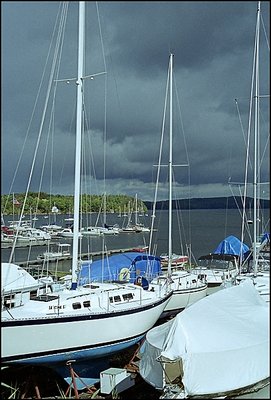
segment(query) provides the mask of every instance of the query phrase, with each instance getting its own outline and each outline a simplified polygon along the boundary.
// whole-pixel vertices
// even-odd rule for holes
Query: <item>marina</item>
[[[1,398],[44,399],[54,398],[97,399],[219,399],[270,398],[270,222],[268,192],[262,189],[265,180],[268,139],[265,132],[267,108],[263,105],[262,84],[266,83],[262,70],[268,65],[262,54],[263,46],[260,33],[263,22],[260,1],[255,4],[256,30],[249,3],[233,3],[241,19],[238,25],[220,3],[208,15],[181,2],[154,4],[155,22],[164,16],[163,8],[168,9],[172,24],[167,18],[163,21],[170,29],[151,30],[153,35],[159,32],[159,51],[148,38],[151,25],[145,18],[153,3],[117,3],[116,15],[112,4],[79,1],[42,4],[27,5],[25,15],[19,4],[4,2],[11,21],[12,10],[28,28],[26,37],[32,38],[31,48],[23,54],[15,42],[17,61],[30,60],[28,78],[21,67],[22,79],[26,83],[22,98],[14,99],[14,78],[5,80],[12,90],[4,96],[7,106],[13,99],[18,115],[11,126],[12,109],[6,107],[8,118],[5,123],[10,136],[4,154],[14,144],[4,176],[5,180],[1,221]],[[241,113],[235,98],[241,131],[238,135],[232,113],[226,105],[230,96],[244,95],[250,89],[249,105]],[[41,79],[28,128],[24,128],[23,105],[29,107],[31,77],[34,83],[39,72]],[[231,73],[221,80],[221,62],[225,71],[237,65],[244,78]],[[11,58],[4,69],[18,74],[17,64]],[[195,33],[190,30],[189,15],[192,9],[196,25]],[[129,19],[140,14],[139,29],[134,29]],[[253,50],[251,77],[247,78],[249,53]],[[112,77],[112,58],[118,60],[117,75]],[[206,21],[216,21],[213,30],[206,29]],[[177,87],[184,83],[180,103]],[[184,133],[186,123],[190,128],[187,142]],[[43,52],[46,57],[43,68],[39,63]],[[241,120],[248,117],[247,133]],[[134,37],[127,35],[127,26],[133,29]],[[38,25],[30,10],[43,21]],[[205,61],[200,63],[199,42]],[[221,208],[208,206],[208,192],[210,204],[220,204]],[[190,200],[203,207],[191,208]],[[197,63],[189,57],[190,46]],[[187,201],[187,207],[180,208],[180,201]],[[205,35],[201,35],[201,17],[203,22]],[[207,64],[211,75],[204,75]],[[209,51],[200,37],[209,43]],[[217,88],[223,84],[223,95]],[[229,152],[231,160],[224,159]]]
[[[215,250],[225,234],[233,234],[240,237],[240,225],[237,210],[194,210],[189,212],[189,218],[187,211],[182,212],[185,225],[189,219],[192,221],[191,228],[193,233],[191,247],[195,260],[202,255]],[[124,398],[153,399],[158,400],[161,393],[144,381],[138,373],[138,366],[139,360],[136,355],[139,346],[133,346],[128,350],[120,353],[113,357],[109,357],[104,361],[103,370],[105,371],[110,368],[126,369],[134,378],[134,385],[118,395]],[[48,393],[48,397],[58,395],[59,390],[55,382],[63,389],[64,394],[68,387],[68,383],[62,378],[64,369],[67,379],[70,375],[69,368],[65,364],[61,364],[61,376],[54,371],[47,368],[44,370],[39,367],[11,367],[12,376],[16,376],[24,382],[29,382],[29,392],[35,393],[35,380],[43,399]],[[118,251],[134,250],[137,248],[144,247],[142,243],[148,243],[148,234],[144,233],[138,234],[126,234],[122,236],[106,237],[106,245],[108,253],[112,255],[123,254]],[[77,361],[72,364],[73,369],[83,381],[89,379],[91,368],[91,362],[81,368]],[[103,255],[101,249],[103,238],[100,237],[91,239],[93,260],[98,259]],[[166,241],[163,237],[163,229],[156,233],[159,246],[156,253],[161,254],[167,250],[167,246]],[[28,253],[27,249],[22,248],[17,248],[15,254],[17,260],[23,260],[17,264],[25,266]],[[58,263],[58,267],[61,277],[69,273],[70,260],[64,260]],[[88,395],[92,396],[95,391],[92,386],[91,395],[78,381],[78,396],[84,397]],[[167,216],[167,211],[159,211],[156,218],[160,220],[161,226],[166,226]],[[39,254],[45,247],[41,246],[32,248],[30,259],[35,258],[35,254]],[[204,244],[200,239],[205,233],[205,229],[206,223],[209,227],[209,233]],[[8,259],[10,249],[1,250],[3,259]],[[55,262],[49,262],[49,269],[54,275],[55,267]],[[174,223],[173,238],[178,237],[178,228]],[[84,237],[82,243],[83,249],[87,249],[88,240]],[[174,241],[174,251],[180,253],[180,247],[178,247],[178,242]],[[269,213],[267,209],[264,213],[264,218],[268,223],[269,217]],[[132,244],[132,246],[123,248],[120,247],[121,243]],[[58,215],[59,224],[66,216],[64,215]],[[118,218],[114,214],[109,217],[114,222]],[[268,391],[262,398],[268,398],[269,394],[269,389],[264,389]],[[112,398],[112,396],[104,394],[103,398]],[[96,375],[95,379],[99,381],[100,377]],[[265,227],[268,231],[269,224]],[[35,269],[37,265],[31,265]],[[5,370],[5,376],[9,373]],[[96,384],[96,389],[100,386]],[[73,396],[74,391],[71,388]],[[38,260],[33,260],[34,263]]]

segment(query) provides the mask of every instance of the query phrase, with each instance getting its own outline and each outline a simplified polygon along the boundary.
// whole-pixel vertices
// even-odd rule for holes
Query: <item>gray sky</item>
[[[171,51],[174,55],[174,83],[178,96],[174,100],[174,139],[173,164],[189,164],[189,167],[174,167],[174,198],[231,196],[238,193],[237,187],[230,187],[227,181],[244,182],[246,148],[243,137],[247,135],[257,1],[187,2],[109,1],[100,3],[87,2],[86,29],[86,54],[85,75],[106,71],[108,73],[85,81],[86,136],[84,140],[84,178],[83,192],[136,195],[143,200],[153,201],[161,132],[169,55]],[[2,1],[2,193],[25,192],[41,123],[49,68],[45,65],[60,2],[21,2]],[[53,114],[49,103],[29,190],[73,195],[75,132],[75,83],[59,82]],[[74,78],[77,70],[77,2],[70,2],[58,79]],[[267,42],[265,33],[269,36],[269,2],[261,2],[262,18],[260,65],[260,94],[269,95],[269,37]],[[261,150],[265,149],[261,164],[261,181],[269,181],[269,117],[268,112],[269,98],[262,98],[261,103]],[[158,198],[167,198],[167,168],[162,168]],[[261,195],[264,199],[269,197],[269,185],[262,185]],[[36,101],[44,69],[45,74],[39,97]],[[164,150],[162,162],[167,164],[168,154]],[[167,149],[168,132],[166,128],[164,148]]]

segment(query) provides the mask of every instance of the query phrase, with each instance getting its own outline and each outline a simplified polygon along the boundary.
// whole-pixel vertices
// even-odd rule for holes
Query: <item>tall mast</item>
[[[260,22],[260,2],[258,2],[257,15],[256,29],[255,46],[255,105],[254,128],[254,167],[253,190],[254,205],[253,210],[253,272],[255,276],[257,275],[258,263],[258,246],[257,246],[259,231],[259,226],[258,203],[258,189],[259,179],[258,156],[259,134],[259,56]]]
[[[168,273],[169,277],[171,275],[172,253],[172,129],[173,131],[172,122],[172,112],[173,114],[172,105],[172,95],[173,67],[173,54],[170,54],[170,93],[169,106],[170,110],[169,129],[169,184],[169,213],[168,236]]]
[[[76,289],[77,285],[77,277],[76,273],[78,261],[78,254],[79,224],[80,202],[80,193],[81,171],[81,149],[82,127],[82,109],[83,99],[82,101],[83,93],[83,80],[84,48],[85,20],[85,2],[81,1],[79,3],[79,22],[78,45],[78,68],[76,86],[77,84],[77,94],[76,129],[76,141],[75,164],[75,176],[74,199],[74,215],[73,238],[73,245],[72,268],[72,289]]]
[[[135,201],[135,225],[139,224],[138,223],[138,217],[137,219],[138,213],[138,209],[137,211],[138,205],[137,198],[137,194],[136,192]]]

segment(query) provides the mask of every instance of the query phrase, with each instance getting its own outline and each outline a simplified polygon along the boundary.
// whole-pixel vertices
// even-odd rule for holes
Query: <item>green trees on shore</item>
[[[73,214],[73,196],[69,195],[61,195],[59,194],[53,195],[41,192],[42,193],[29,192],[26,202],[24,212],[26,214],[47,214],[51,213],[52,207],[56,206],[61,214]],[[106,201],[104,201],[104,196],[100,195],[93,195],[81,194],[81,206],[82,212],[103,212],[106,207],[106,212],[122,212],[129,209],[135,212],[135,198],[124,195],[106,195]],[[17,214],[19,213],[24,201],[25,195],[24,193],[16,193],[13,195],[1,195],[1,211],[3,215],[11,215],[15,212]],[[139,199],[137,199],[137,209],[140,210],[146,211],[147,209],[144,203]]]

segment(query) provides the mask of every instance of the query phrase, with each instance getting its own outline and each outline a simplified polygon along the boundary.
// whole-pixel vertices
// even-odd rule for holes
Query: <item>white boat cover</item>
[[[162,325],[153,328],[147,333],[144,347],[141,351],[140,375],[149,383],[158,389],[163,389],[164,385],[162,366],[157,357],[164,362],[182,361],[184,374],[182,380],[186,396],[202,395],[232,391],[258,382],[270,376],[269,363],[269,306],[261,297],[249,278],[239,285],[221,290],[196,302],[181,312],[173,319]]]
[[[12,263],[1,263],[1,292],[5,294],[12,291],[18,291],[27,288],[35,288],[39,286],[38,282],[25,270],[17,265]]]

